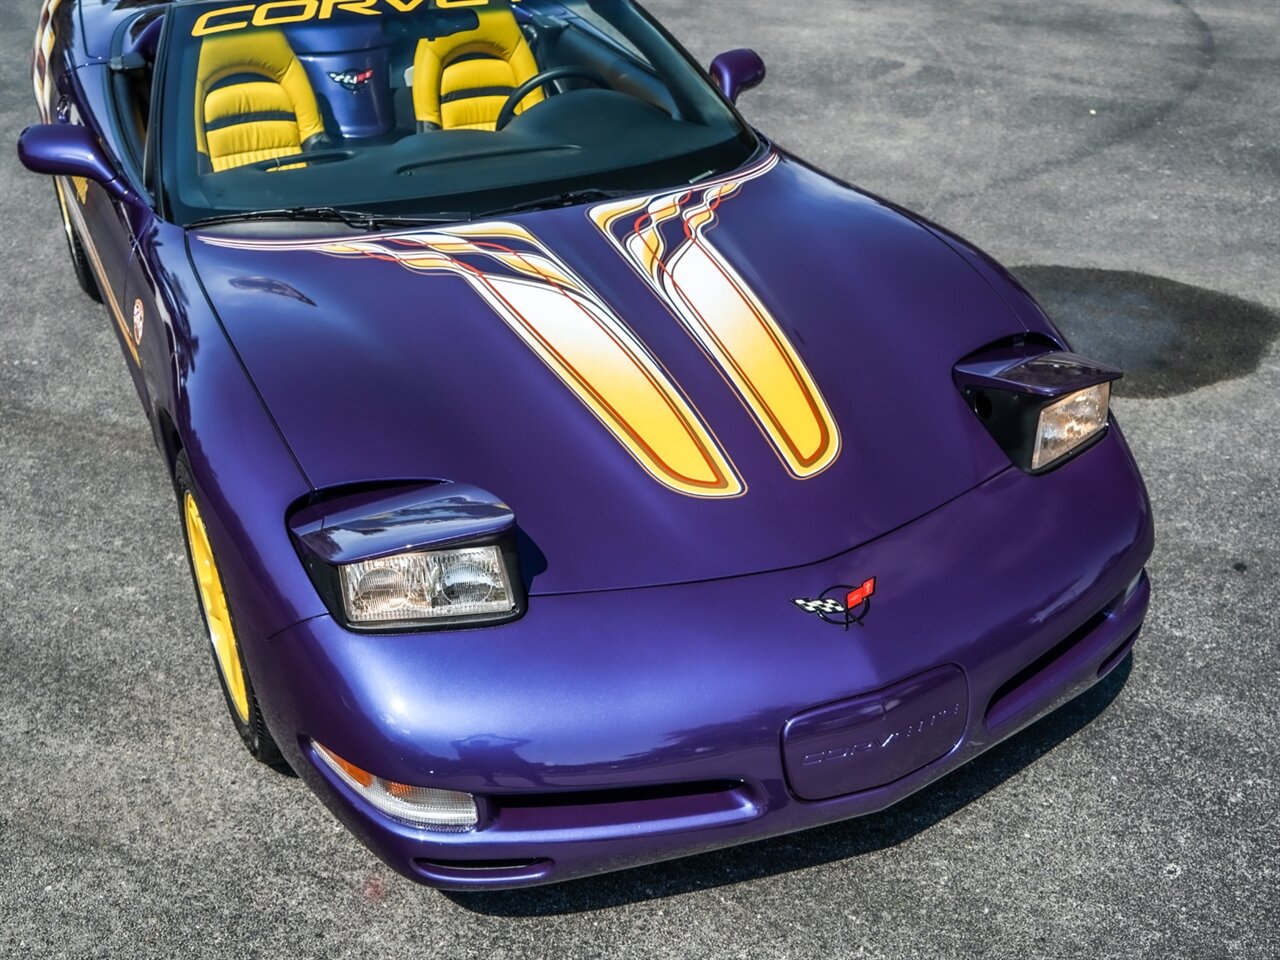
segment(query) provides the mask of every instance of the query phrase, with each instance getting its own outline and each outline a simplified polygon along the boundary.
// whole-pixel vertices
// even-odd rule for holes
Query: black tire
[[[82,242],[75,229],[60,206],[64,228],[74,273],[79,285],[85,294],[94,302],[103,303],[103,298]],[[66,197],[66,203],[72,202],[72,198]],[[59,193],[60,205],[62,201],[62,194]]]
[[[190,495],[201,513],[189,462],[184,452],[180,452],[176,460],[174,480],[179,512],[179,517],[198,606],[208,639],[208,646],[229,715],[236,730],[250,755],[260,762],[279,772],[287,774],[292,772],[268,728],[240,649],[233,618],[228,608],[227,613],[234,641],[233,652],[243,680],[247,704],[247,719],[241,716],[218,656],[200,583],[186,516],[186,497]],[[219,566],[210,553],[215,570]]]

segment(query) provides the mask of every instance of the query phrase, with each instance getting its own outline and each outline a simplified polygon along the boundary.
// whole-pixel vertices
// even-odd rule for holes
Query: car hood
[[[332,237],[263,239],[261,230],[216,228],[188,235],[192,259],[224,327],[303,470],[316,489],[389,481],[442,479],[482,487],[511,505],[527,542],[534,594],[596,591],[728,577],[805,564],[841,553],[927,513],[1009,466],[953,385],[952,368],[959,358],[1024,327],[993,288],[925,227],[872,199],[777,154],[752,169],[664,196],[537,212],[490,223]]]

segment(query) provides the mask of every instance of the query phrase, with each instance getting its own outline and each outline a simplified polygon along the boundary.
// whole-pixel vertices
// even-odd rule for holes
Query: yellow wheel
[[[235,726],[250,753],[258,760],[283,772],[290,770],[267,727],[252,684],[238,639],[224,583],[195,491],[190,465],[185,453],[180,453],[175,466],[175,482],[193,579],[203,618],[208,631],[210,647],[228,708]]]
[[[215,563],[205,527],[193,494],[189,490],[184,492],[183,512],[197,590],[209,631],[214,654],[234,712],[241,723],[247,724],[250,718],[248,696],[243,670],[221,578]]]

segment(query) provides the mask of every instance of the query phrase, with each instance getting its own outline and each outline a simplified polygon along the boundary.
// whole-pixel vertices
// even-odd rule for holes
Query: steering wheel
[[[585,67],[568,65],[552,68],[539,73],[522,84],[511,93],[504,104],[496,120],[495,130],[500,131],[506,127],[515,116],[517,107],[533,91],[549,83],[562,79],[574,78],[588,81],[602,88],[610,89],[610,85],[606,79],[597,72]]]

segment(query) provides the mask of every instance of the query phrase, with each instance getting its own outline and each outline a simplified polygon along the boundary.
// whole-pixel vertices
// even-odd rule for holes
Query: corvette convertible
[[[294,772],[362,842],[404,876],[444,889],[508,888],[558,881],[719,848],[876,812],[923,788],[1087,689],[1126,659],[1146,614],[1153,529],[1145,488],[1109,406],[1119,369],[1077,355],[1029,295],[989,256],[930,221],[816,171],[746,124],[733,104],[766,75],[755,52],[731,50],[704,70],[633,0],[44,0],[31,72],[41,118],[18,143],[24,165],[51,177],[76,281],[106,308],[172,483],[216,671],[234,728],[257,761]]]

